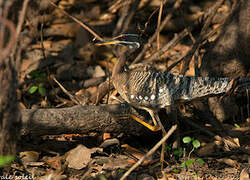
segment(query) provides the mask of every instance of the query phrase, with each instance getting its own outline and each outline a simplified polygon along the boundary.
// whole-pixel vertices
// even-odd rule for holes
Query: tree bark
[[[27,134],[39,136],[40,135],[54,135],[61,134],[74,133],[85,134],[91,132],[98,132],[96,133],[109,132],[118,133],[125,132],[129,134],[138,135],[148,132],[147,128],[134,121],[129,118],[124,117],[132,113],[138,117],[144,120],[143,116],[146,117],[150,118],[146,112],[138,110],[138,111],[126,104],[117,104],[115,105],[91,106],[76,106],[68,108],[62,108],[58,109],[54,108],[48,109],[43,109],[31,110],[33,109],[22,110],[22,125],[21,134]],[[142,116],[139,114],[144,114]]]
[[[16,45],[16,41],[17,37],[16,30],[15,26],[13,22],[7,19],[8,14],[10,6],[13,2],[8,3],[4,1],[0,3],[1,10],[0,19],[0,155],[15,155],[16,151],[17,138],[19,137],[20,121],[21,120],[20,116],[20,112],[18,106],[16,89],[17,91],[17,72],[15,67],[14,60],[10,58],[11,51]],[[14,17],[17,13],[11,13],[10,17]]]
[[[0,64],[0,155],[15,154],[17,138],[19,136],[20,120],[20,112],[18,107],[16,90],[17,88],[17,84],[16,73],[15,69],[13,65],[9,59],[7,59]]]

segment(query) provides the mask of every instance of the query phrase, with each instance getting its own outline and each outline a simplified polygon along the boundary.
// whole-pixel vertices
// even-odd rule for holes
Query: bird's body
[[[155,127],[149,125],[140,120],[136,120],[152,130],[158,130],[159,125],[163,128],[157,114],[157,109],[164,108],[173,105],[194,100],[198,98],[217,95],[224,93],[230,93],[235,91],[235,89],[243,87],[245,90],[250,84],[250,79],[244,78],[238,79],[226,78],[204,77],[189,76],[175,75],[164,72],[160,72],[149,66],[141,66],[125,69],[125,63],[127,59],[133,51],[141,47],[141,40],[139,36],[134,34],[125,34],[117,37],[112,40],[99,43],[96,45],[117,45],[119,50],[118,52],[119,59],[115,65],[112,74],[112,81],[115,88],[124,100],[130,104],[141,109],[144,109],[148,111],[152,117]]]
[[[154,69],[146,66],[126,71],[121,73],[113,78],[113,83],[115,88],[119,93],[125,101],[134,105],[137,106],[152,108],[163,108],[168,106],[177,104],[183,102],[191,101],[195,99],[224,93],[229,91],[232,87],[232,78],[223,78],[203,77],[189,76],[175,75],[167,73],[157,71]]]

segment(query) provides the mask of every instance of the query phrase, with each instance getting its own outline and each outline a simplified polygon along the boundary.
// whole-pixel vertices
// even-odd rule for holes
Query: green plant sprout
[[[46,88],[45,90],[44,85],[43,83],[39,83],[36,85],[34,85],[29,89],[29,93],[32,94],[33,94],[38,91],[41,96],[45,96],[46,94]],[[34,70],[35,71],[31,71],[29,74],[29,76],[32,76],[30,77],[37,81],[42,80],[44,79],[46,75],[45,73],[41,73],[38,71]]]
[[[183,156],[183,149],[181,148],[179,148],[173,152],[174,155],[180,158]]]
[[[172,148],[171,149],[171,145],[165,145],[165,152],[170,152]]]
[[[241,126],[236,123],[234,123],[234,126],[237,128],[241,128],[239,127]]]
[[[197,140],[188,136],[183,138],[183,143],[187,144],[192,143],[192,150],[189,152],[188,156],[188,160],[186,161],[181,163],[181,167],[185,167],[185,165],[188,167],[192,165],[195,161],[199,163],[199,164],[203,164],[205,163],[201,158],[195,159],[190,159],[191,153],[196,149],[200,147],[200,142]]]
[[[46,94],[46,90],[43,86],[43,83],[39,83],[37,87],[37,85],[33,85],[29,90],[29,93],[32,94],[34,94],[38,89],[38,91],[41,96],[45,96]]]
[[[16,157],[12,155],[8,155],[6,156],[0,156],[0,168],[4,166],[6,164],[12,162],[15,158]]]
[[[174,174],[175,173],[179,173],[181,171],[177,169],[173,169]]]
[[[99,180],[107,180],[107,179],[102,173],[99,177]]]

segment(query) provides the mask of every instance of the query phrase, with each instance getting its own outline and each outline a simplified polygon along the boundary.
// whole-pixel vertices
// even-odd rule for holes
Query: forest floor
[[[102,38],[109,39],[120,34],[124,28],[126,33],[136,33],[142,35],[146,42],[151,38],[160,24],[158,21],[161,8],[161,0],[150,1],[144,0],[138,1],[98,0],[71,0],[51,1],[56,3],[57,8],[46,0],[42,0],[40,4],[34,1],[30,2],[26,14],[25,22],[20,38],[21,45],[23,50],[20,56],[21,61],[19,72],[18,100],[21,109],[63,108],[78,105],[88,106],[92,105],[101,106],[107,103],[114,104],[120,103],[110,98],[111,94],[118,96],[111,88],[108,94],[98,97],[100,84],[109,80],[116,59],[111,47],[98,47],[94,44],[99,38],[68,16],[76,17],[94,30]],[[161,148],[159,148],[126,178],[131,179],[146,180],[151,179],[208,179],[212,180],[223,179],[241,179],[249,177],[250,157],[250,123],[248,94],[244,94],[235,102],[247,102],[245,103],[237,103],[230,109],[235,113],[227,119],[219,120],[212,116],[209,109],[201,112],[199,108],[209,104],[207,99],[195,102],[184,104],[178,108],[173,107],[160,110],[160,118],[164,125],[168,131],[174,123],[178,122],[178,129],[166,142],[164,152],[164,161],[160,162]],[[162,137],[161,132],[146,131],[143,135],[137,136],[129,133],[123,132],[94,132],[83,134],[45,134],[41,136],[23,135],[18,144],[18,159],[2,170],[4,174],[1,179],[10,176],[25,179],[120,179],[126,171],[147,153]],[[209,8],[213,7],[217,1],[208,0],[202,1],[193,0],[191,1],[167,1],[162,7],[161,20],[170,15],[168,22],[143,56],[144,60],[149,58],[176,37],[180,37],[184,29],[190,27],[185,37],[175,40],[176,44],[159,55],[157,59],[147,62],[160,71],[164,71],[174,63],[189,53],[199,36],[204,23],[204,16]],[[219,7],[216,15],[223,20],[210,22],[209,32],[215,30],[230,12],[230,3],[224,3]],[[195,66],[201,67],[203,48],[200,48],[197,63],[193,55],[184,75],[195,76]],[[181,74],[186,65],[183,60],[172,68],[170,73]],[[175,2],[181,5],[173,9]],[[207,41],[211,42],[214,40],[212,35]],[[134,126],[142,126],[135,122]]]

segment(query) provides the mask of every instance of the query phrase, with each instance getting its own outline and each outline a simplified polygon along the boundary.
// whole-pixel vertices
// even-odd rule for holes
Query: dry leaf
[[[21,161],[22,159],[23,164],[25,164],[29,162],[35,162],[37,161],[39,157],[39,153],[35,151],[23,151],[25,152],[20,152],[20,154],[19,154]]]
[[[214,151],[215,147],[215,143],[211,142],[213,143],[208,143],[204,146],[197,150],[198,155],[201,156],[206,156],[211,155]]]
[[[57,157],[53,157],[47,160],[46,163],[52,167],[52,168],[57,169],[57,170],[62,169],[62,162],[63,158],[60,156],[55,156]]]
[[[82,145],[78,145],[77,147],[71,150],[67,153],[66,161],[68,162],[68,167],[71,168],[79,170],[83,168],[88,164],[91,159],[91,154],[97,151],[98,150],[102,151],[102,149],[100,148],[94,148],[90,149]]]
[[[237,166],[237,161],[233,160],[229,158],[224,158],[220,159],[217,159],[217,161],[222,162],[228,165],[233,167]]]

